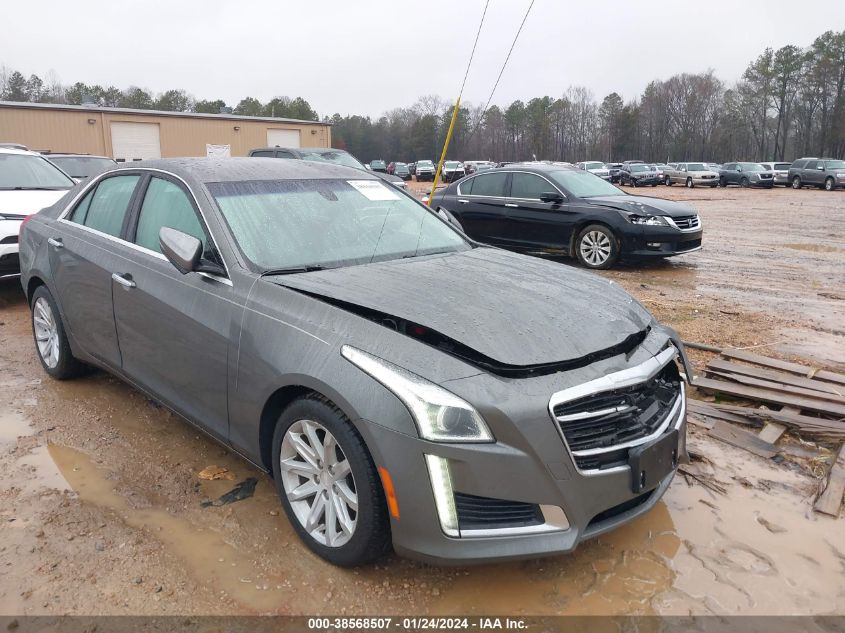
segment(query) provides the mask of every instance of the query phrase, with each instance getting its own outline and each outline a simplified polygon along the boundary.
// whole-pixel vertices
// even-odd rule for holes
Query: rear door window
[[[115,237],[120,237],[127,210],[140,177],[137,175],[114,176],[103,180],[97,185],[96,190],[88,194],[77,207],[74,211],[71,220],[87,227]]]
[[[501,197],[505,196],[505,187],[508,174],[505,172],[496,172],[498,173],[486,174],[474,177],[471,190],[474,196]]]
[[[255,151],[251,153],[252,158],[253,157],[274,157],[274,152],[272,151],[267,150],[264,150],[260,151]]]
[[[511,197],[515,198],[539,200],[542,193],[547,193],[555,190],[551,184],[538,175],[526,173],[514,173],[512,178],[511,191]]]

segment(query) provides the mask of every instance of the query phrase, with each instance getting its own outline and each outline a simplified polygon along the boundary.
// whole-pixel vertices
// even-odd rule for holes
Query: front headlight
[[[476,410],[467,402],[448,391],[401,367],[345,344],[340,351],[344,357],[383,385],[397,396],[408,408],[417,426],[421,438],[436,442],[494,442],[493,437],[486,424]]]
[[[642,215],[631,213],[626,213],[622,212],[626,219],[633,224],[655,226],[668,226],[668,224],[662,216]]]

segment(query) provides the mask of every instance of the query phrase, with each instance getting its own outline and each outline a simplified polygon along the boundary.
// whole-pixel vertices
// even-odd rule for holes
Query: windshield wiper
[[[295,266],[282,268],[270,269],[263,271],[260,276],[262,277],[267,276],[283,275],[304,273],[325,270],[328,268],[320,265],[319,265],[313,265],[309,266]]]

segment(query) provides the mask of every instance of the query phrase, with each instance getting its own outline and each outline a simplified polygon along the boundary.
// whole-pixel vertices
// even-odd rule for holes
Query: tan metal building
[[[35,151],[67,152],[109,156],[120,162],[156,158],[195,156],[205,156],[214,151],[226,153],[226,145],[231,156],[245,156],[250,149],[269,146],[308,147],[331,147],[331,128],[329,124],[294,119],[249,117],[225,114],[206,114],[69,105],[8,102],[0,101],[0,142],[20,143]]]

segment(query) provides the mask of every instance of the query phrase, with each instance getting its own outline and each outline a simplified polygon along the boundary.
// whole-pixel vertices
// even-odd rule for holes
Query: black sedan
[[[620,172],[619,181],[620,185],[630,185],[635,187],[644,186],[656,186],[661,183],[662,175],[655,167],[645,164],[625,164]]]
[[[692,252],[701,248],[702,234],[701,220],[695,210],[687,204],[648,197],[628,195],[593,174],[569,167],[546,165],[515,165],[464,178],[435,193],[430,203],[432,207],[462,228],[466,234],[478,241],[517,251],[564,253],[577,258],[586,268],[609,269],[620,257],[664,257]]]

